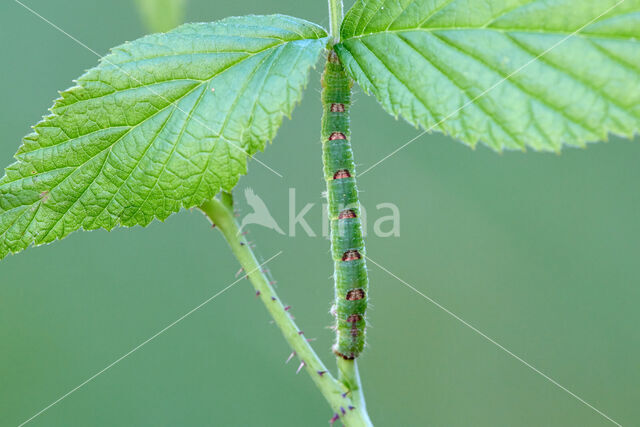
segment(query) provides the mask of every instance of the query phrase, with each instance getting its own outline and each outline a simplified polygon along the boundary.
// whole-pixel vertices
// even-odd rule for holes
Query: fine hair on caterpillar
[[[335,276],[335,324],[336,338],[333,350],[336,355],[348,360],[356,358],[364,349],[368,282],[362,224],[363,214],[358,198],[355,168],[350,139],[349,116],[352,83],[334,51],[329,51],[322,80],[322,100],[323,104],[322,137],[324,172],[327,189],[327,214],[331,243],[331,252],[334,263]]]

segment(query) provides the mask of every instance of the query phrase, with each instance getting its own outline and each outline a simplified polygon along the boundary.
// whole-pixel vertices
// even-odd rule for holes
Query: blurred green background
[[[612,138],[611,142],[553,154],[494,153],[483,147],[473,150],[438,134],[426,135],[360,179],[361,199],[375,220],[377,203],[394,202],[401,210],[401,237],[380,239],[370,233],[367,244],[369,256],[625,426],[640,425],[640,310],[640,190],[640,143]],[[16,426],[233,281],[238,267],[222,239],[198,212],[183,212],[151,227],[75,233],[65,240],[0,261],[0,426]],[[289,349],[245,280],[30,422],[34,426],[198,426],[205,425],[324,426],[332,413],[305,373],[295,376],[295,363],[284,365]],[[372,308],[370,312],[369,347],[360,361],[371,417],[379,426],[606,426],[610,422],[370,263]],[[3,134],[0,152],[2,166],[8,165],[22,138],[75,76],[96,64],[97,57],[11,0],[0,5],[2,51],[0,125]],[[257,157],[284,175],[282,180],[254,161],[237,188],[252,187],[286,230],[289,188],[296,188],[298,210],[306,203],[315,203],[306,219],[320,231],[323,184],[319,140],[319,67],[313,71],[306,96],[290,121],[285,121],[273,145]],[[281,295],[308,336],[317,338],[316,349],[332,367],[328,308],[333,294],[328,240],[298,232],[294,239],[254,225],[250,235],[263,259],[284,250],[270,265]],[[102,55],[113,46],[146,33],[134,1],[29,1],[25,3]],[[372,99],[356,89],[353,127],[355,153],[361,171],[419,132],[385,114]],[[243,0],[224,2],[190,0],[186,4],[186,21],[209,21],[232,15],[281,12],[327,25],[325,1]],[[250,211],[239,196],[241,214]]]

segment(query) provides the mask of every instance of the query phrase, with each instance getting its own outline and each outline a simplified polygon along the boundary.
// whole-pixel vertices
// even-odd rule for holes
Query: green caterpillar
[[[362,352],[365,342],[365,314],[368,297],[368,280],[365,259],[365,251],[360,216],[360,208],[355,176],[355,169],[350,141],[349,118],[352,82],[347,75],[335,52],[330,49],[322,78],[322,103],[323,107],[322,136],[324,173],[327,184],[328,211],[331,235],[331,251],[334,262],[335,296],[335,304],[332,310],[336,319],[336,340],[333,350],[337,355],[345,359],[354,359]]]

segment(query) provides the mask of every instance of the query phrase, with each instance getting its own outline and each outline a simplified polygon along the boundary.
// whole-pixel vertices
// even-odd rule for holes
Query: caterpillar
[[[363,350],[365,343],[366,310],[368,298],[368,281],[360,215],[360,207],[356,185],[355,168],[350,140],[350,120],[349,115],[352,81],[347,75],[336,53],[331,49],[327,55],[327,59],[322,77],[322,98],[323,111],[321,132],[323,152],[324,175],[327,186],[328,212],[330,227],[331,252],[334,263],[335,301],[332,311],[335,317],[336,340],[333,349],[335,354],[347,360],[355,359]]]

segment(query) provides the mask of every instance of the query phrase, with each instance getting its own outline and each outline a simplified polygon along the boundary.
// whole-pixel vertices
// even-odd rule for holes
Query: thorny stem
[[[349,395],[353,403],[358,406],[367,417],[367,421],[369,425],[373,425],[368,418],[368,414],[366,408],[366,404],[363,391],[356,360],[348,360],[338,357],[337,362],[339,373],[339,379],[349,390]]]
[[[261,300],[308,373],[327,401],[334,412],[346,426],[371,426],[363,401],[357,401],[353,400],[354,391],[335,379],[327,369],[310,345],[303,333],[298,327],[274,290],[246,240],[242,234],[234,216],[232,196],[228,193],[222,193],[220,199],[213,199],[201,205],[200,208],[212,223],[220,230],[245,272],[249,272],[248,277],[255,289],[257,295]]]

